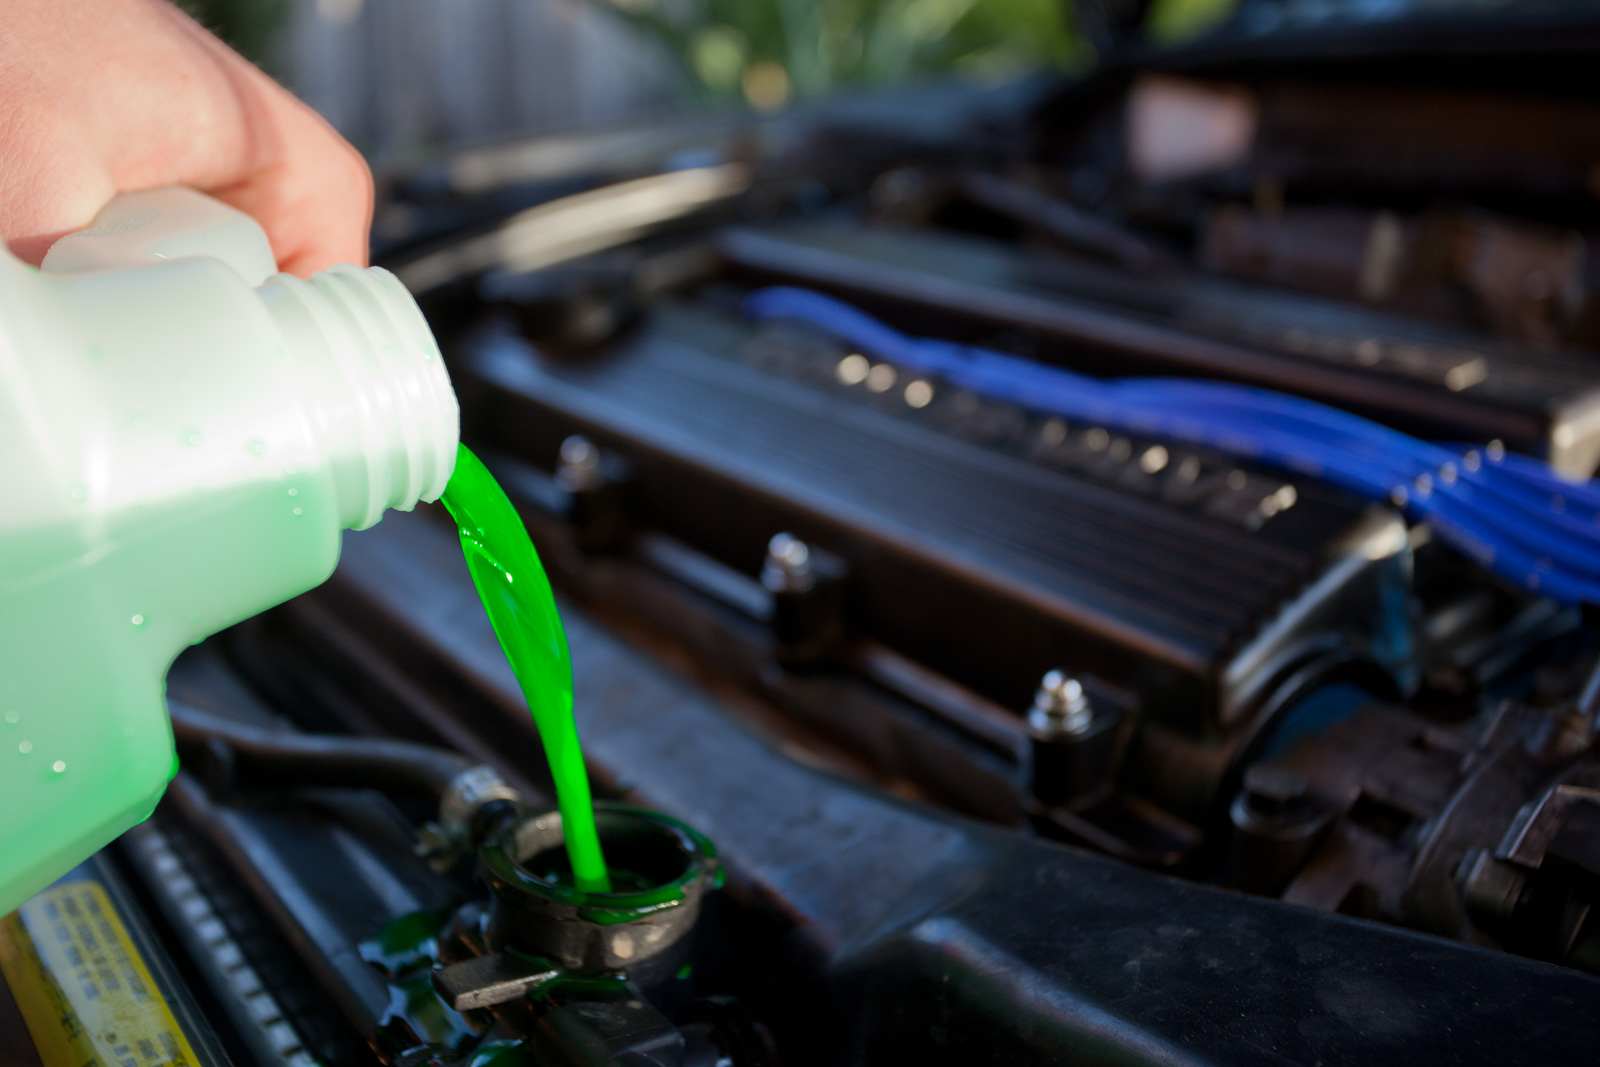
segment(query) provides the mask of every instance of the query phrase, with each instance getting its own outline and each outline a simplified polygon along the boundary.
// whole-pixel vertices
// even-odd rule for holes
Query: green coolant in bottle
[[[568,647],[549,581],[519,515],[489,471],[465,446],[460,446],[456,465],[441,499],[455,520],[470,573],[489,618],[517,678],[545,748],[556,789],[567,853],[577,888],[586,892],[612,892],[597,833],[590,791],[573,713],[573,683]]]

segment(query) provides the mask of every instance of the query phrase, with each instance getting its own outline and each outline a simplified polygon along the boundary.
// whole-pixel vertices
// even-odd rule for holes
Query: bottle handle
[[[248,215],[189,187],[171,187],[117,195],[94,217],[89,228],[65,236],[52,245],[40,266],[43,273],[65,275],[111,268],[125,268],[196,256],[215,258],[232,268],[253,288],[278,272],[276,262],[264,230]]]

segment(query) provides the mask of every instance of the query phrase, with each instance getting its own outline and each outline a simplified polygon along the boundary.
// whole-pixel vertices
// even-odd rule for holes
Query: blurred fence
[[[1082,68],[1092,56],[1070,17],[1068,0],[176,0],[244,53],[262,64],[327,117],[380,168],[403,166],[444,146],[634,118],[693,103],[780,108],[794,98],[927,78],[1008,76],[1028,67]],[[1233,0],[1156,0],[1169,6],[1230,4]]]
[[[324,115],[379,166],[399,165],[439,146],[640,116],[668,109],[678,83],[678,68],[660,45],[596,5],[579,0],[290,0],[284,24],[276,35],[274,69],[294,91]]]

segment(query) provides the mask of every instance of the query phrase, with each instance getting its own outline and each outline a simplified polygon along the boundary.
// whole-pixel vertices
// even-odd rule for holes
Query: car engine
[[[377,212],[375,256],[419,296],[451,367],[467,441],[517,504],[559,594],[574,663],[577,716],[607,838],[680,896],[608,914],[573,906],[529,874],[561,832],[539,738],[468,579],[448,515],[432,506],[350,536],[330,583],[185,653],[167,683],[182,769],[153,817],[90,863],[202,1064],[325,1065],[1214,1064],[1586,1061],[1600,1030],[1600,616],[1583,600],[1531,585],[1411,507],[1463,473],[1448,465],[1380,499],[1268,455],[1004,396],[873,350],[813,317],[754,312],[759,294],[803,290],[922,345],[962,346],[1101,380],[1222,382],[1323,403],[1487,464],[1537,456],[1579,501],[1600,445],[1600,112],[1592,71],[1600,23],[1577,8],[1383,9],[1246,4],[1229,28],[1181,51],[1123,49],[1085,78],[922,87],[755,114],[688,118],[471,149],[389,178]]]

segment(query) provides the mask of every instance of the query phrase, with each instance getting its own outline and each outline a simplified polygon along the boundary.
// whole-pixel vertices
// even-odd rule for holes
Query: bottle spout
[[[305,406],[333,473],[341,526],[362,530],[376,523],[387,508],[410,510],[420,501],[437,500],[453,471],[459,437],[459,408],[437,345],[419,307],[398,279],[384,269],[339,265],[304,280],[280,273],[257,290],[285,337],[284,357],[293,363],[305,395]]]

